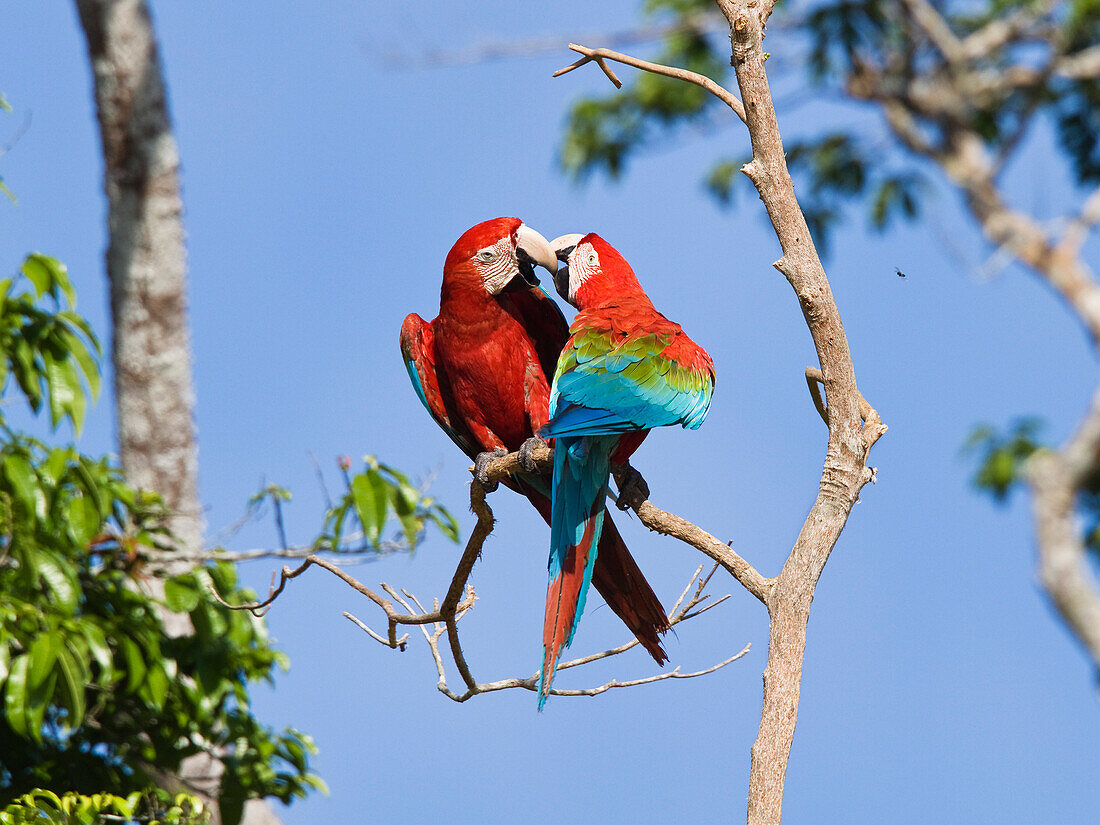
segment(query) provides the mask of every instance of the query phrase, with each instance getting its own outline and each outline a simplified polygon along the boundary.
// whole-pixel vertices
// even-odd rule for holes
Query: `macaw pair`
[[[623,542],[604,504],[612,464],[625,462],[653,427],[677,424],[694,429],[705,419],[716,380],[711,357],[654,308],[624,258],[598,235],[567,235],[550,242],[516,218],[499,218],[476,225],[459,238],[445,261],[439,315],[430,324],[414,313],[404,319],[400,339],[402,354],[416,393],[444,432],[477,464],[478,479],[484,483],[487,460],[509,451],[529,452],[533,437],[556,440],[552,482],[529,470],[503,482],[529,499],[552,529],[538,705],[541,710],[549,694],[560,653],[573,640],[591,583],[659,665],[668,660],[658,637],[670,628],[664,609]],[[558,293],[579,310],[571,326],[537,280],[535,264],[552,272]]]

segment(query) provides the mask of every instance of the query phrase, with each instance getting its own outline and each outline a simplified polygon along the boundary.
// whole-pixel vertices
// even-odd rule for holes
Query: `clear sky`
[[[551,80],[570,53],[452,68],[394,69],[382,56],[557,33],[565,41],[628,26],[637,18],[634,0],[537,4],[265,3],[153,2],[183,165],[203,496],[211,535],[232,522],[265,480],[294,489],[287,525],[295,542],[313,538],[324,507],[311,453],[336,485],[335,456],[374,453],[418,476],[436,475],[432,490],[469,528],[467,463],[421,409],[400,362],[396,333],[406,312],[435,316],[443,258],[461,231],[490,216],[517,215],[547,236],[597,230],[629,259],[656,305],[713,354],[720,381],[704,428],[654,433],[635,457],[658,503],[725,539],[768,576],[779,570],[816,491],[826,435],[801,377],[815,355],[793,293],[771,264],[780,251],[752,193],[724,212],[705,196],[700,181],[713,159],[745,154],[748,139],[737,121],[686,131],[633,163],[624,182],[577,188],[562,178],[554,160],[567,105],[579,95],[611,88],[594,68]],[[837,235],[827,267],[846,326],[862,391],[891,428],[872,453],[879,483],[866,487],[820,583],[812,614],[800,712],[784,800],[787,820],[800,823],[1085,822],[1097,816],[1098,712],[1094,675],[1037,587],[1030,519],[1022,496],[1000,509],[972,491],[961,446],[973,424],[1040,412],[1052,437],[1064,438],[1081,413],[1097,372],[1087,341],[1060,304],[1025,272],[998,267],[951,192],[940,189],[929,203],[927,224],[874,236],[855,213]],[[436,691],[434,667],[415,635],[406,654],[384,650],[339,615],[346,609],[380,628],[378,611],[320,570],[293,583],[268,616],[271,632],[292,659],[292,670],[255,696],[262,719],[313,733],[322,751],[315,764],[332,790],[284,811],[285,822],[576,822],[741,821],[751,745],[757,729],[768,631],[763,607],[720,573],[711,589],[734,597],[667,640],[673,664],[699,670],[752,643],[751,654],[713,676],[551,702],[541,715],[528,691],[497,693],[456,706]],[[88,65],[71,2],[5,4],[0,86],[17,112],[0,120],[0,144],[32,110],[30,128],[0,165],[20,204],[0,204],[0,271],[12,272],[27,251],[42,250],[68,263],[86,312],[106,340],[105,205]],[[503,490],[490,499],[500,521],[472,578],[481,601],[463,623],[470,665],[483,681],[530,674],[538,667],[547,541],[545,527],[526,503]],[[429,600],[445,590],[459,548],[432,534],[418,553],[356,568],[367,585],[384,580]],[[1010,174],[1014,200],[1046,220],[1078,201],[1040,135]],[[668,605],[703,559],[693,550],[617,516],[629,546]],[[873,111],[804,98],[778,113],[787,138],[854,121],[873,138],[884,133]],[[598,598],[592,598],[572,650],[582,655],[624,641],[625,630]],[[637,649],[609,664],[559,675],[562,688],[650,675],[656,667]],[[111,406],[107,398],[91,414],[82,449],[111,451]],[[229,547],[273,546],[275,531],[269,521],[242,531]],[[245,579],[262,591],[276,562],[247,565]],[[768,49],[794,61],[792,44],[773,32]]]

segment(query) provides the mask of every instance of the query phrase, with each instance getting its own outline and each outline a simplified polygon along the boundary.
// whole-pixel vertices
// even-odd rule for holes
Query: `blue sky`
[[[630,260],[655,303],[713,354],[720,382],[703,429],[654,432],[636,457],[658,503],[728,540],[766,575],[778,572],[815,493],[826,437],[801,377],[815,355],[791,288],[771,266],[779,248],[752,193],[724,212],[707,199],[699,182],[715,158],[747,152],[741,124],[685,132],[634,162],[623,182],[576,187],[563,179],[554,162],[566,108],[578,95],[611,89],[596,69],[550,79],[570,53],[452,68],[393,69],[381,55],[548,34],[567,40],[631,24],[635,2],[557,2],[552,15],[507,2],[436,6],[319,1],[293,5],[153,2],[183,165],[203,496],[211,535],[236,519],[265,480],[294,490],[287,517],[292,540],[310,540],[324,505],[310,454],[332,471],[335,456],[373,453],[425,478],[468,528],[466,462],[420,408],[398,358],[397,331],[405,313],[436,314],[442,260],[462,230],[491,216],[517,215],[547,236],[597,230]],[[1037,587],[1030,520],[1023,497],[1000,509],[972,492],[961,446],[973,424],[1039,412],[1061,439],[1079,417],[1095,377],[1095,360],[1081,332],[1050,293],[1021,270],[983,267],[990,254],[951,191],[938,189],[925,224],[874,236],[854,213],[837,236],[827,267],[848,332],[861,389],[891,428],[872,453],[879,483],[866,488],[820,582],[811,619],[800,714],[784,802],[788,820],[801,823],[1074,822],[1095,817],[1098,720],[1094,675]],[[404,655],[382,649],[339,615],[345,609],[380,627],[376,610],[320,570],[294,582],[269,615],[270,631],[292,658],[292,670],[255,697],[264,720],[309,731],[322,748],[315,764],[332,789],[284,811],[286,823],[404,821],[628,822],[742,817],[767,643],[766,613],[754,599],[718,574],[711,589],[734,597],[667,640],[673,664],[699,670],[752,643],[751,654],[708,678],[615,691],[593,699],[555,699],[541,715],[530,692],[504,692],[456,706],[438,693],[429,654],[415,637]],[[33,110],[31,127],[0,165],[20,204],[0,204],[0,270],[13,271],[27,251],[42,250],[68,263],[86,313],[107,338],[101,163],[84,48],[70,3],[22,3],[5,10],[0,86],[17,111],[0,122],[2,140]],[[545,575],[546,531],[529,506],[503,490],[490,499],[500,521],[472,578],[481,601],[462,624],[470,665],[483,681],[531,673],[538,665]],[[1008,176],[1013,201],[1047,220],[1077,201],[1041,132]],[[433,535],[414,557],[391,558],[355,569],[367,585],[385,581],[428,599],[444,591],[459,549]],[[618,516],[625,538],[660,595],[670,604],[703,558]],[[884,132],[874,113],[825,99],[778,112],[787,139],[854,122],[873,139]],[[560,675],[563,688],[649,675],[656,669],[639,650],[608,663]],[[592,599],[573,647],[579,654],[621,642],[625,632],[608,609]],[[106,398],[92,414],[81,446],[88,452],[112,450],[111,404]],[[265,522],[245,529],[229,545],[237,550],[275,544],[274,527]],[[246,566],[244,578],[263,591],[275,562]],[[791,50],[778,33],[768,39],[773,55]]]

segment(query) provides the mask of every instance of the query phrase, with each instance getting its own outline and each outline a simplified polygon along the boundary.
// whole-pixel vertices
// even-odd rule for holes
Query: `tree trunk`
[[[178,172],[179,159],[171,129],[163,80],[149,13],[144,0],[76,0],[89,49],[105,163],[105,187],[109,205],[109,238],[107,262],[113,324],[112,351],[120,459],[131,484],[160,493],[172,514],[170,527],[184,550],[201,550],[202,520],[197,487],[197,457],[193,417],[194,399],[186,308],[186,266]]]
[[[198,495],[194,407],[186,291],[186,260],[179,179],[179,157],[171,128],[164,81],[149,10],[145,0],[75,0],[89,52],[105,163],[105,186],[109,209],[109,237],[106,261],[112,312],[112,352],[119,454],[129,483],[161,494],[170,514],[169,525],[181,551],[195,553],[202,549],[203,518]],[[177,776],[164,779],[206,799],[218,824],[216,799],[224,767],[207,753],[185,759]],[[263,825],[280,822],[264,802],[250,801],[242,821],[248,825]],[[190,632],[188,616],[164,611],[162,617],[169,636]],[[161,578],[148,582],[155,594],[164,595]],[[191,565],[180,561],[178,573]]]

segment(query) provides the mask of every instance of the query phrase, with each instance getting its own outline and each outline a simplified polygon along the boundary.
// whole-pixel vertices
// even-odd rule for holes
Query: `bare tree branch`
[[[936,10],[928,0],[902,0],[903,4],[909,12],[913,20],[925,33],[929,39],[950,63],[956,63],[966,59],[967,51],[963,44],[950,28],[946,21]]]
[[[1094,663],[1100,667],[1100,588],[1087,563],[1085,547],[1077,517],[1077,497],[1100,463],[1100,387],[1095,392],[1090,410],[1069,442],[1058,451],[1041,451],[1029,459],[1025,469],[1033,494],[1033,511],[1036,523],[1041,581],[1057,610],[1091,656]]]
[[[554,77],[561,76],[592,61],[596,62],[616,87],[621,88],[622,84],[617,77],[607,66],[605,61],[610,60],[656,74],[674,78],[699,86],[724,102],[743,122],[745,118],[744,107],[735,95],[708,77],[685,69],[667,66],[639,59],[629,55],[603,48],[594,49],[576,44],[570,42],[569,48],[581,54],[582,58],[554,73]]]

